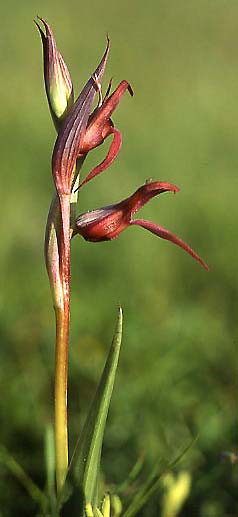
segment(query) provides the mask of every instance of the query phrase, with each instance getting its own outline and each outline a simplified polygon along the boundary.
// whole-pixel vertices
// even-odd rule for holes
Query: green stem
[[[55,444],[56,466],[56,471],[57,491],[60,492],[63,487],[68,466],[68,440],[67,417],[67,382],[68,360],[68,346],[69,324],[69,310],[55,309],[56,319],[56,340],[55,363]]]
[[[60,251],[60,274],[62,283],[63,299],[63,308],[56,307],[56,344],[55,367],[55,432],[56,466],[56,476],[57,488],[58,494],[62,490],[66,477],[68,466],[68,436],[67,413],[67,394],[68,372],[68,346],[70,313],[70,195],[63,195],[59,197],[61,212],[61,228]]]
[[[68,464],[68,442],[67,419],[67,388],[68,366],[68,344],[70,312],[70,239],[72,232],[72,227],[70,230],[70,215],[74,225],[75,211],[78,196],[78,192],[74,193],[79,183],[79,173],[85,158],[78,159],[75,175],[75,180],[72,190],[72,194],[59,197],[57,194],[52,201],[47,222],[45,240],[45,259],[52,293],[56,322],[55,372],[55,387],[54,391],[55,403],[55,428],[54,433],[57,493],[61,491],[65,480]]]

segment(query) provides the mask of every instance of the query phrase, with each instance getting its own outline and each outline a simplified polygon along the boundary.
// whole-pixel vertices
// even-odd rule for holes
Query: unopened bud
[[[111,497],[111,503],[113,511],[113,515],[116,517],[119,517],[122,513],[122,504],[121,500],[117,494],[113,494]]]
[[[54,36],[50,26],[43,18],[39,18],[42,22],[45,28],[45,33],[37,22],[35,22],[40,32],[43,44],[44,66],[44,71],[45,87],[49,105],[52,117],[57,130],[59,129],[60,124],[70,110],[73,104],[73,87],[70,75],[67,67],[60,53],[57,48]]]
[[[106,494],[103,501],[102,506],[102,511],[103,517],[110,517],[110,498],[109,494]]]

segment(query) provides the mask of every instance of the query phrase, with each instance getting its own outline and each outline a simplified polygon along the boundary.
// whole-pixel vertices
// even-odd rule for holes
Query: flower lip
[[[166,229],[152,222],[139,219],[132,219],[132,216],[150,200],[155,196],[167,191],[171,191],[175,193],[179,191],[178,187],[170,183],[164,182],[153,182],[145,184],[139,188],[129,197],[116,204],[110,205],[82,214],[76,219],[74,228],[73,235],[80,234],[86,241],[97,242],[112,240],[119,236],[120,233],[129,226],[137,225],[147,230],[153,234],[163,239],[168,240],[185,250],[207,270],[209,270],[208,266],[194,250],[186,243]]]
[[[117,203],[82,214],[76,219],[74,231],[74,236],[77,232],[89,241],[96,242],[115,239],[125,228],[129,226],[133,215],[146,203],[155,196],[167,191],[177,192],[179,189],[173,184],[165,182],[150,182],[152,183],[147,183],[139,188],[129,197]]]

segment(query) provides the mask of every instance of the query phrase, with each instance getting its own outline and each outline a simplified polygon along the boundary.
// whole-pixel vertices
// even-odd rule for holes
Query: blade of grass
[[[97,498],[97,486],[100,467],[101,451],[105,427],[117,369],[122,337],[122,309],[119,307],[118,317],[112,344],[110,348],[105,366],[95,395],[93,400],[83,429],[78,441],[70,463],[68,474],[66,481],[66,489],[67,487],[67,482],[73,480],[74,490],[73,499],[75,496],[75,490],[82,491],[86,503],[91,503],[92,507],[95,507]]]
[[[38,503],[43,510],[48,507],[48,499],[44,493],[32,480],[25,471],[22,467],[14,458],[14,457],[9,454],[5,447],[1,446],[0,449],[0,461],[13,475],[20,483],[25,489],[33,500]]]
[[[191,441],[182,451],[175,459],[167,463],[163,461],[160,462],[160,468],[156,467],[145,483],[137,493],[133,500],[125,512],[123,517],[133,517],[138,514],[138,512],[149,500],[159,488],[161,483],[161,479],[168,470],[175,467],[181,460],[184,456],[192,447],[197,440],[197,437]]]
[[[112,343],[99,385],[93,401],[84,427],[78,445],[77,460],[75,468],[75,474],[77,481],[83,488],[87,503],[89,501],[93,505],[95,504],[97,489],[97,481],[100,465],[101,450],[107,416],[116,374],[119,357],[122,335],[122,309],[119,308],[118,318],[114,336]]]
[[[131,487],[134,482],[136,481],[140,474],[144,465],[144,454],[139,457],[129,473],[127,478],[118,486],[116,487],[116,491],[119,495],[120,494],[124,493],[127,489]]]

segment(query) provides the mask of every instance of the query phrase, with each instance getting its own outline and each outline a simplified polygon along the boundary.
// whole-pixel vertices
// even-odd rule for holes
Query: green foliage
[[[85,424],[79,438],[72,457],[66,482],[66,487],[68,481],[73,481],[74,489],[73,497],[77,500],[77,492],[81,491],[81,498],[83,494],[84,504],[90,504],[94,509],[98,503],[98,484],[100,473],[101,453],[105,427],[117,369],[122,337],[122,310],[120,306],[118,313],[117,323],[113,340],[110,348],[105,366],[95,395],[88,413]]]
[[[97,484],[100,468],[101,453],[106,421],[116,374],[122,337],[122,310],[120,307],[119,312],[117,325],[114,337],[100,382],[93,402],[88,414],[87,419],[78,443],[75,453],[76,458],[75,475],[78,484],[83,487],[86,500],[94,506],[97,501],[97,497],[98,489]]]
[[[117,127],[123,132],[123,148],[112,169],[80,191],[78,213],[119,201],[149,177],[173,182],[182,188],[178,195],[161,197],[145,207],[143,216],[169,228],[190,243],[212,267],[209,275],[180,250],[136,228],[129,229],[114,242],[95,245],[76,239],[73,245],[69,402],[71,446],[72,450],[92,399],[105,357],[112,317],[112,308],[121,303],[124,309],[124,344],[116,388],[107,426],[103,452],[103,470],[106,483],[121,484],[140,454],[146,456],[144,467],[148,475],[159,457],[171,459],[198,433],[199,439],[181,465],[192,474],[192,488],[181,515],[192,515],[194,507],[199,517],[220,517],[236,513],[238,467],[220,459],[220,452],[237,450],[237,333],[238,289],[235,257],[238,253],[237,229],[238,111],[237,23],[238,3],[232,0],[178,2],[174,0],[103,2],[80,3],[72,0],[70,5],[55,0],[38,2],[28,0],[23,3],[4,2],[2,6],[1,43],[1,164],[2,184],[1,211],[1,268],[0,331],[1,442],[39,487],[45,487],[45,469],[42,459],[44,427],[52,420],[53,396],[51,392],[54,358],[51,301],[43,260],[43,236],[47,210],[53,193],[49,158],[55,136],[54,128],[50,126],[47,104],[44,96],[39,37],[31,22],[37,13],[46,17],[55,29],[58,43],[74,77],[76,94],[94,68],[104,47],[106,31],[110,34],[113,52],[109,61],[107,78],[116,73],[115,81],[124,78],[131,81],[135,93],[134,100],[125,98],[115,116]],[[1,464],[0,505],[3,517],[31,517],[37,513],[37,505]],[[156,495],[141,512],[141,517],[158,516],[160,497]],[[106,143],[85,162],[84,175],[105,153]]]
[[[35,502],[41,507],[46,508],[48,503],[47,498],[45,495],[32,480],[22,467],[8,452],[5,448],[1,446],[0,451],[0,464],[16,478],[21,484],[25,489],[31,499]]]

